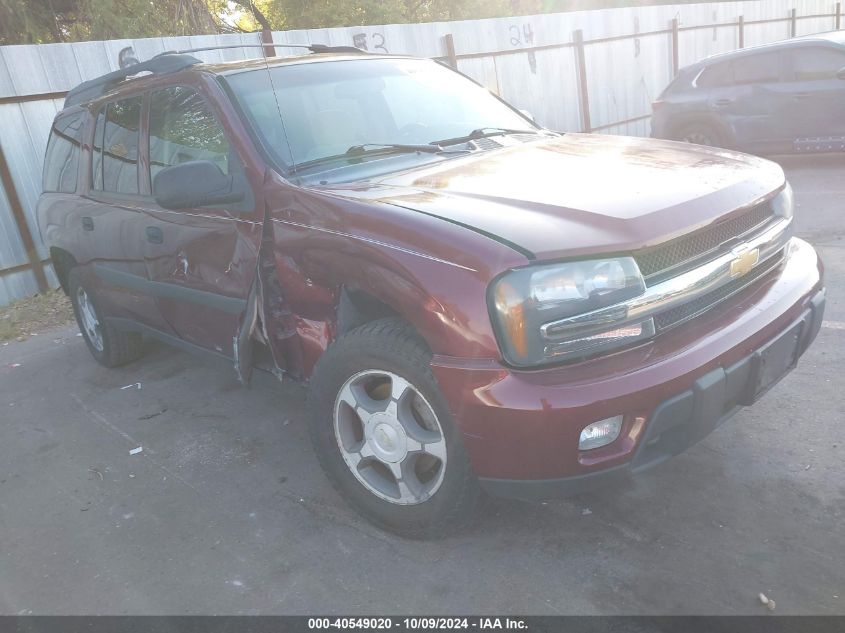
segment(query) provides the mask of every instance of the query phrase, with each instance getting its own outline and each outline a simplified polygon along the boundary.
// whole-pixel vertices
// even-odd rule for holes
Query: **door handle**
[[[728,106],[729,105],[733,103],[733,99],[726,99],[722,98],[724,99],[719,99],[714,102],[715,106],[720,107]]]
[[[156,244],[163,244],[163,233],[161,229],[157,227],[146,227],[145,233],[148,242]]]
[[[81,218],[82,228],[86,231],[94,231],[94,223],[93,218],[85,216]]]

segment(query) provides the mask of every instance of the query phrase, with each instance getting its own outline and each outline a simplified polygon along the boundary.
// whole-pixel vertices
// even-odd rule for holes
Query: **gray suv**
[[[733,148],[760,154],[831,151],[845,151],[845,30],[794,39],[713,56],[684,68],[653,104],[652,136],[699,144]]]

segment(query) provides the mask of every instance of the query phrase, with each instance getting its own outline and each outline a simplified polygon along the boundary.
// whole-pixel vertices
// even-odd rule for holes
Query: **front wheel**
[[[383,319],[362,326],[344,335],[329,348],[317,364],[309,393],[311,438],[320,463],[337,490],[355,509],[380,527],[408,537],[421,538],[443,535],[465,526],[474,514],[480,493],[462,444],[461,438],[430,368],[431,355],[423,341],[409,325],[398,319]]]
[[[715,147],[724,147],[724,141],[721,134],[711,125],[704,123],[692,123],[683,126],[675,133],[675,140],[681,141],[693,144]]]

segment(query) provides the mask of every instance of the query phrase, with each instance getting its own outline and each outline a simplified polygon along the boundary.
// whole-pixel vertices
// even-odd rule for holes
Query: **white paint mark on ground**
[[[80,407],[84,411],[105,428],[129,441],[133,445],[138,445],[139,443],[129,435],[111,423],[102,415],[96,411],[85,405],[78,395],[71,393],[70,396]],[[169,475],[201,496],[205,496],[193,485],[177,474],[171,471],[150,456],[149,461],[158,468]],[[167,477],[163,477],[163,481],[167,481]]]
[[[845,330],[845,322],[833,321],[823,321],[822,326],[823,328],[839,330]]]
[[[88,414],[109,430],[129,441],[134,445],[138,445],[138,442],[129,435],[112,424],[102,415],[90,408],[86,406],[78,395],[71,393],[70,395],[73,400]]]

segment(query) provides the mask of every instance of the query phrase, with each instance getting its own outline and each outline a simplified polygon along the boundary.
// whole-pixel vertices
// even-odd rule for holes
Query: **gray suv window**
[[[826,47],[813,47],[796,49],[793,55],[793,81],[806,81],[834,79],[838,71],[845,66],[845,52]]]
[[[80,112],[75,114],[59,118],[55,121],[51,130],[46,152],[42,184],[44,192],[64,192],[71,193],[76,191],[79,158],[82,132],[87,112]]]
[[[708,67],[703,70],[696,82],[696,86],[703,88],[708,88],[729,85],[733,84],[734,80],[733,67],[731,62],[722,62]]]
[[[770,83],[779,81],[780,67],[780,51],[774,51],[772,52],[755,54],[733,60],[733,65],[734,83],[740,84]]]

